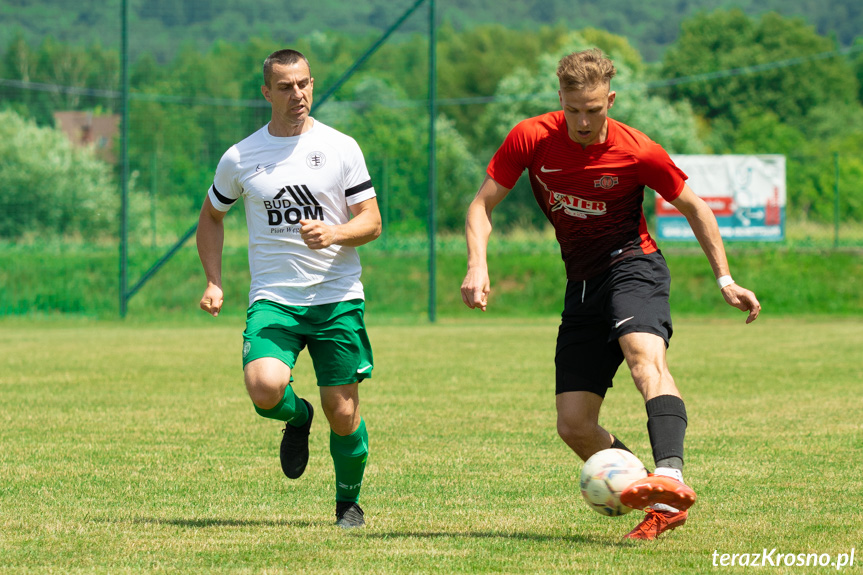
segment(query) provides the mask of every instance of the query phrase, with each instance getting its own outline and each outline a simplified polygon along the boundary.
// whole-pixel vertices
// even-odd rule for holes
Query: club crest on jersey
[[[544,187],[549,196],[549,204],[552,212],[562,209],[567,215],[583,219],[585,219],[589,216],[601,216],[607,213],[607,203],[602,201],[587,200],[568,194],[553,191],[548,188],[548,186],[537,177],[537,181]]]
[[[619,183],[618,177],[610,176],[606,175],[601,177],[600,179],[594,180],[594,188],[610,189]]]
[[[323,167],[326,163],[326,157],[321,151],[315,151],[308,154],[306,158],[306,162],[308,167],[314,169],[319,169]]]

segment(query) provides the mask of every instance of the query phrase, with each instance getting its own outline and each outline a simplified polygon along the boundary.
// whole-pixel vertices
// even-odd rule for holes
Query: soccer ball
[[[619,449],[606,449],[596,453],[586,461],[581,472],[580,485],[582,495],[590,507],[596,512],[606,516],[619,516],[628,513],[633,510],[620,502],[620,495],[623,490],[635,481],[646,477],[648,473],[641,461],[634,455],[627,451]]]

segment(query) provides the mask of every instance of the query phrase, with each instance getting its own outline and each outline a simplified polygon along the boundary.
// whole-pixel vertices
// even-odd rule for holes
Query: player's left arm
[[[683,190],[679,196],[671,202],[686,218],[709,262],[716,278],[724,276],[731,276],[724,247],[717,221],[712,211],[706,203],[694,193],[688,185],[684,184]],[[761,306],[753,292],[735,283],[730,283],[721,289],[722,295],[729,304],[743,311],[748,311],[747,324],[755,320],[759,314]]]
[[[376,198],[373,197],[348,207],[353,216],[347,223],[335,225],[329,225],[319,220],[300,220],[301,227],[300,232],[301,237],[307,246],[312,249],[323,249],[334,244],[354,247],[366,244],[380,236],[382,227],[381,217]]]

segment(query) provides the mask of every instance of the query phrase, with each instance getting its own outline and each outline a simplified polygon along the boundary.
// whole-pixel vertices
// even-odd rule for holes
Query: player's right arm
[[[206,276],[207,286],[200,301],[200,308],[215,317],[219,314],[223,303],[223,294],[221,284],[222,255],[224,238],[224,226],[223,221],[226,213],[216,209],[208,196],[205,200],[200,213],[196,236],[197,249]]]
[[[471,309],[479,308],[486,312],[490,290],[490,282],[487,263],[487,247],[492,228],[492,212],[498,203],[504,199],[511,189],[505,188],[487,175],[468,209],[466,221],[466,239],[468,254],[468,269],[461,288],[463,302]]]

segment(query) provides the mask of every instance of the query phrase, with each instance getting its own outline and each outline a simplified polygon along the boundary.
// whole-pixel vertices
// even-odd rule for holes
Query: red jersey
[[[639,254],[648,254],[657,251],[657,245],[648,232],[642,208],[645,186],[652,188],[669,202],[677,198],[683,189],[687,177],[673,162],[665,150],[641,132],[609,118],[606,142],[584,148],[569,138],[563,110],[521,121],[509,134],[490,162],[486,173],[499,184],[511,189],[526,168],[535,199],[555,229],[568,279],[580,281],[597,276],[618,261]]]

